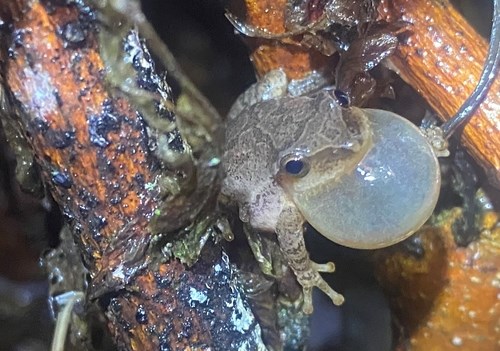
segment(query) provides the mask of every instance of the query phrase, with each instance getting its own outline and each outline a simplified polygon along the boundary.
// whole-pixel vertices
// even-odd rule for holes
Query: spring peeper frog
[[[321,277],[320,272],[334,272],[334,263],[318,264],[311,261],[304,242],[304,216],[297,201],[297,197],[316,197],[336,183],[340,176],[354,169],[370,147],[371,139],[367,117],[358,109],[342,108],[333,92],[325,89],[301,96],[290,96],[287,92],[288,81],[283,71],[277,70],[269,73],[240,96],[229,113],[226,134],[226,144],[223,162],[225,173],[222,189],[222,193],[239,206],[239,218],[253,230],[261,232],[275,233],[281,252],[303,289],[303,310],[307,313],[312,313],[312,288],[317,287],[329,296],[335,305],[341,305],[344,297],[332,289]]]

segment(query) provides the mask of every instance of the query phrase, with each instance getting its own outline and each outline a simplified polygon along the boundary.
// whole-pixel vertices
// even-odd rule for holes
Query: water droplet
[[[71,176],[68,174],[63,172],[55,171],[56,172],[52,172],[52,181],[55,185],[60,186],[66,189],[67,189],[71,188],[72,184]]]
[[[140,304],[136,312],[136,321],[140,324],[147,324],[148,322],[148,318],[146,309],[145,309],[144,305]]]
[[[208,167],[215,167],[219,165],[221,161],[221,159],[217,157],[214,157],[208,161]]]
[[[80,45],[85,41],[86,35],[85,30],[79,22],[69,22],[63,26],[61,31],[61,35],[67,44],[76,45]]]

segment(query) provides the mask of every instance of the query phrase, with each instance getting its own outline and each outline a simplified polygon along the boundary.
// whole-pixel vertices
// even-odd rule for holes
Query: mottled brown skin
[[[335,304],[342,304],[343,297],[331,289],[318,272],[333,272],[333,264],[318,265],[310,261],[303,239],[303,225],[305,220],[293,201],[293,195],[300,191],[312,196],[335,182],[339,176],[352,169],[364,155],[370,144],[369,128],[365,117],[358,109],[343,109],[330,92],[325,90],[299,97],[286,96],[286,75],[279,70],[270,73],[241,96],[230,111],[226,135],[226,148],[223,160],[226,177],[223,183],[222,193],[239,205],[241,220],[257,231],[276,233],[282,253],[304,290],[304,312],[312,313],[311,293],[313,286],[318,287],[330,297]],[[301,156],[309,172],[300,176],[287,174],[284,164],[290,155]]]

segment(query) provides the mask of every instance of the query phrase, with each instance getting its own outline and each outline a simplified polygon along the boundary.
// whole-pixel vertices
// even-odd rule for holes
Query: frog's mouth
[[[324,236],[335,242],[349,247],[363,249],[374,249],[388,246],[407,238],[425,223],[432,213],[438,198],[440,185],[440,174],[438,161],[431,147],[425,138],[415,126],[405,119],[393,113],[380,110],[367,110],[372,128],[373,146],[359,163],[351,171],[344,174],[336,181],[322,187],[320,191],[300,191],[296,188],[288,193],[307,221]]]

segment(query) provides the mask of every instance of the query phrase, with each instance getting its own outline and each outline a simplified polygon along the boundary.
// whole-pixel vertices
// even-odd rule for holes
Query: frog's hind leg
[[[330,273],[334,271],[335,267],[333,263],[329,262],[325,264],[318,264],[311,261],[305,245],[303,234],[303,218],[300,212],[294,207],[287,207],[281,212],[277,225],[276,232],[280,248],[288,264],[293,271],[299,283],[303,289],[303,311],[309,314],[313,312],[312,299],[312,288],[317,287],[330,297],[335,306],[344,303],[344,297],[331,288],[325,280],[321,277],[320,272],[326,272]]]

